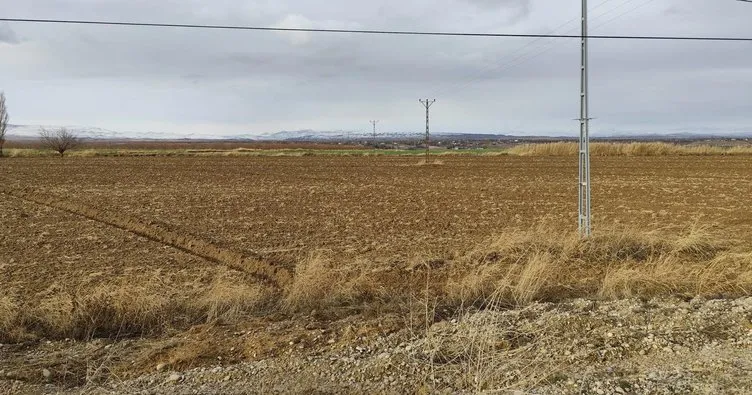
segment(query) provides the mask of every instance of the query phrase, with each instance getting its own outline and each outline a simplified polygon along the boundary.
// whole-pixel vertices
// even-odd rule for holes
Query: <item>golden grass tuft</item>
[[[419,160],[416,165],[417,166],[440,166],[445,164],[445,162],[441,160],[437,159],[432,160],[428,162],[425,159]]]
[[[287,290],[281,303],[289,312],[296,312],[326,309],[358,308],[380,306],[401,302],[405,298],[405,293],[401,291],[405,275],[388,267],[380,267],[378,264],[361,259],[344,260],[335,258],[325,251],[315,251],[297,265],[292,283]]]
[[[199,324],[231,324],[239,322],[244,318],[263,311],[267,308],[273,295],[268,289],[252,280],[220,275],[207,287],[198,283],[191,286],[176,287],[163,284],[158,280],[112,282],[83,287],[73,290],[54,285],[24,306],[18,306],[8,297],[0,298],[0,339],[16,341],[22,333],[51,338],[64,338],[87,339],[102,337],[112,338],[156,335]]]
[[[742,146],[726,147],[707,145],[683,145],[659,142],[637,142],[633,143],[591,143],[591,156],[655,156],[678,155],[752,155],[752,146]],[[578,144],[573,142],[554,142],[556,143],[524,144],[510,148],[507,152],[512,155],[527,156],[576,156],[578,152]]]
[[[7,342],[14,342],[19,340],[20,336],[18,323],[19,317],[18,305],[13,301],[11,297],[3,295],[4,296],[0,296],[0,343]]]
[[[694,227],[675,237],[661,232],[647,232],[632,230],[615,230],[603,231],[587,239],[581,239],[576,232],[561,234],[538,227],[531,231],[514,232],[502,235],[473,250],[454,264],[448,277],[445,296],[448,304],[459,305],[486,303],[490,298],[503,304],[520,306],[535,301],[555,301],[576,297],[591,297],[611,299],[636,296],[678,295],[695,296],[744,296],[752,293],[752,252],[731,252],[729,243],[714,240],[704,229]]]
[[[191,307],[191,310],[196,310],[201,315],[205,315],[206,322],[213,323],[225,324],[238,322],[249,314],[258,310],[270,302],[272,295],[268,290],[259,284],[235,282],[221,276],[212,285]]]

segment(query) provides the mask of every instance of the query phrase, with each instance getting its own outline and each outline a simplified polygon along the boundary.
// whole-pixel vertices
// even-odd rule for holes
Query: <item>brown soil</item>
[[[285,292],[298,263],[318,254],[337,257],[335,261],[379,262],[380,267],[408,267],[420,260],[431,270],[469,250],[488,237],[545,221],[553,230],[573,230],[576,216],[576,161],[568,157],[442,157],[442,166],[414,166],[415,158],[383,157],[321,157],[59,158],[10,159],[0,161],[0,303],[4,295],[45,311],[67,311],[48,304],[76,302],[99,287],[115,288],[135,284],[148,284],[147,293],[160,289],[168,298],[199,299],[211,296],[207,290],[222,284],[239,285],[258,284],[271,293]],[[138,376],[165,362],[173,370],[206,365],[220,357],[224,363],[270,359],[301,343],[306,350],[323,350],[413,327],[394,309],[384,313],[376,302],[369,308],[345,309],[331,316],[315,310],[289,314],[265,310],[227,325],[205,317],[207,310],[186,314],[185,325],[152,324],[147,332],[128,327],[120,336],[93,336],[96,340],[41,328],[37,334],[0,347],[0,381],[72,386]],[[663,228],[669,232],[700,224],[719,238],[743,245],[752,243],[752,213],[747,202],[752,192],[752,156],[680,157],[593,157],[593,199],[594,229],[620,224],[645,229]],[[404,275],[388,281],[419,281]],[[53,377],[43,378],[41,369],[48,369]],[[373,276],[394,276],[374,269]],[[404,311],[414,313],[417,306],[408,306]]]

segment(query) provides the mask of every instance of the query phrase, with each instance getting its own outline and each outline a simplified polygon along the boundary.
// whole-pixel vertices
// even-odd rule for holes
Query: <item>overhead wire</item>
[[[460,90],[481,79],[486,73],[497,70],[503,67],[507,63],[501,63],[497,62],[486,66],[478,70],[465,82],[456,83],[448,88],[451,89],[443,89],[430,96],[437,97],[441,95],[439,94],[450,90],[454,90],[454,88],[459,86]],[[545,38],[536,38],[535,40],[529,41],[524,45],[511,52],[508,56],[512,56],[521,52],[544,39]],[[551,33],[555,33],[574,22],[579,20],[581,17],[575,17],[550,30]],[[589,13],[593,11],[614,0],[606,0],[589,9]],[[518,59],[518,56],[511,61]]]
[[[583,35],[546,34],[516,33],[451,32],[433,31],[383,30],[337,29],[301,28],[264,27],[254,26],[226,25],[216,25],[168,23],[127,22],[91,20],[49,19],[15,18],[0,18],[0,22],[85,25],[136,27],[176,28],[195,29],[234,30],[284,32],[332,33],[349,34],[380,35],[425,36],[466,37],[511,38],[553,38],[582,39]],[[752,42],[752,37],[700,36],[621,35],[589,35],[585,38],[593,39],[671,41],[727,41]]]
[[[554,47],[556,43],[550,43],[541,50],[543,51],[523,53],[516,57],[506,62],[500,63],[483,69],[477,73],[475,73],[471,79],[463,83],[453,85],[448,89],[443,89],[437,92],[434,96],[438,97],[441,94],[445,94],[451,92],[456,93],[468,87],[481,80],[484,80],[489,73],[494,72],[495,74],[507,70],[543,55]],[[628,14],[656,0],[648,0],[648,1],[624,12],[606,21],[595,26],[592,30],[595,30]],[[636,0],[627,0],[627,1],[594,17],[596,19],[607,15],[635,1]],[[581,18],[574,18],[554,30],[557,31],[569,24]],[[577,29],[577,27],[565,31],[567,34]],[[540,38],[533,41],[536,43],[544,39]],[[520,52],[514,50],[513,54]],[[599,6],[604,4],[609,1],[599,4]],[[589,11],[594,11],[597,6]],[[528,47],[528,45],[522,48]]]

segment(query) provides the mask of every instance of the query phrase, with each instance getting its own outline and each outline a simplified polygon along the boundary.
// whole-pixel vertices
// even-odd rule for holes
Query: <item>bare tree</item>
[[[3,92],[0,92],[0,157],[4,156],[3,155],[3,147],[6,140],[6,132],[9,118],[7,110],[5,96]]]
[[[58,128],[60,129],[50,130],[43,129],[40,133],[40,138],[42,145],[59,153],[62,158],[65,152],[80,145],[80,140],[76,135],[65,128]]]

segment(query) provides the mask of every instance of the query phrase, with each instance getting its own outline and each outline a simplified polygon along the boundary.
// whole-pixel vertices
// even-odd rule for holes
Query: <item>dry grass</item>
[[[420,166],[439,165],[444,165],[445,163],[444,161],[436,159],[432,160],[428,162],[424,159],[422,159],[415,165]]]
[[[209,290],[201,296],[191,308],[203,319],[210,323],[230,324],[238,322],[252,312],[258,311],[268,305],[273,297],[272,293],[261,285],[235,282],[225,277],[222,277],[215,281]]]
[[[638,296],[644,297],[678,295],[690,297],[701,295],[709,297],[738,297],[752,294],[752,252],[731,242],[714,240],[702,227],[693,227],[678,235],[660,231],[642,231],[626,229],[603,230],[588,239],[581,239],[576,232],[562,233],[542,225],[528,231],[510,231],[481,243],[474,249],[453,259],[422,259],[422,264],[406,263],[402,266],[342,260],[326,254],[314,254],[298,266],[293,283],[285,297],[286,308],[293,311],[334,308],[375,303],[397,309],[404,307],[405,300],[434,300],[442,309],[461,310],[471,307],[504,306],[523,306],[535,301],[555,302],[576,297],[610,299]]]
[[[664,295],[744,296],[752,293],[752,251],[734,251],[729,243],[716,241],[701,228],[690,228],[683,235],[673,236],[660,232],[647,232],[632,230],[605,230],[584,241],[576,233],[560,234],[539,227],[533,231],[511,233],[499,236],[461,258],[453,267],[445,288],[447,302],[457,305],[484,304],[491,300],[507,305],[521,306],[533,301],[557,301],[567,298],[582,297],[614,299],[639,295],[645,297]]]
[[[397,283],[397,279],[394,271],[377,267],[371,262],[356,259],[349,262],[336,259],[324,251],[318,251],[311,254],[297,265],[293,281],[282,301],[283,306],[289,311],[295,312],[316,309],[326,309],[359,306],[384,300],[394,301],[400,297],[396,294],[388,294]]]
[[[535,301],[555,302],[578,297],[608,299],[678,295],[682,296],[735,297],[752,295],[752,253],[748,247],[736,245],[732,242],[715,240],[703,228],[693,227],[678,235],[659,231],[650,232],[624,229],[601,230],[589,239],[581,239],[576,232],[563,233],[541,225],[529,230],[507,232],[487,240],[468,252],[444,259],[422,259],[420,263],[376,262],[318,252],[311,254],[297,265],[292,283],[285,289],[273,291],[249,279],[220,275],[207,286],[198,284],[192,287],[167,286],[155,280],[100,284],[73,290],[56,286],[20,307],[8,296],[0,297],[0,342],[18,341],[31,335],[52,338],[80,338],[152,335],[206,323],[234,324],[251,315],[264,314],[271,310],[290,313],[318,311],[331,317],[363,311],[403,311],[410,300],[431,300],[444,315],[473,308],[524,306]]]
[[[678,155],[752,155],[752,146],[744,146],[726,147],[707,145],[682,145],[659,142],[640,143],[591,143],[591,156],[655,156]],[[571,142],[558,142],[556,143],[532,144],[524,144],[509,149],[508,154],[523,156],[576,156],[578,152],[578,144]]]
[[[207,289],[198,283],[191,286],[183,284],[181,288],[165,285],[156,280],[112,283],[68,289],[55,285],[23,306],[17,306],[7,297],[0,298],[0,342],[15,342],[34,337],[88,339],[102,337],[113,338],[156,335],[187,328],[194,325],[208,323],[212,324],[235,323],[252,314],[257,314],[267,307],[272,293],[261,285],[219,277]]]

